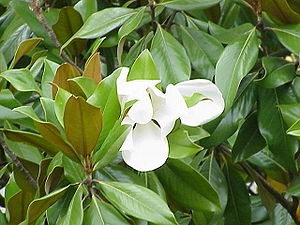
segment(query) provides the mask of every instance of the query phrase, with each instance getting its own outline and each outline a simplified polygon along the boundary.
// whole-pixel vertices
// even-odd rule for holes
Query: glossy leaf
[[[85,213],[84,218],[84,224],[95,225],[111,225],[115,224],[122,225],[128,225],[130,224],[113,206],[103,201],[98,199],[93,195],[91,201],[90,206]]]
[[[278,106],[280,110],[283,117],[284,121],[288,127],[290,127],[298,120],[299,120],[300,107],[300,103],[295,103],[297,104],[286,104],[280,105]]]
[[[84,72],[83,73],[83,77],[87,77],[92,79],[97,83],[99,83],[101,80],[102,79],[101,74],[101,67],[100,54],[101,53],[97,52],[90,56],[86,63]]]
[[[269,0],[263,0],[262,3],[262,9],[270,14],[272,17],[273,18],[280,23],[288,24],[291,23],[299,23],[300,21],[300,15],[292,9],[288,2],[288,0],[277,0],[273,1]]]
[[[259,129],[261,133],[264,137],[267,143],[270,150],[274,155],[277,160],[286,168],[292,171],[295,171],[294,155],[298,148],[298,144],[297,140],[293,137],[286,135],[285,125],[280,112],[276,105],[278,105],[277,91],[273,89],[260,89],[259,94],[259,102],[258,121]]]
[[[3,131],[8,139],[14,141],[23,143],[39,148],[39,149],[44,151],[51,155],[55,155],[55,154],[60,151],[50,143],[45,140],[42,136],[32,133],[23,131],[15,130],[4,129]]]
[[[295,68],[293,64],[286,61],[280,58],[276,57],[263,57],[262,59],[262,63],[265,70],[265,73],[263,78],[259,79],[259,82],[263,87],[268,88],[275,88],[280,86],[293,80],[295,76]]]
[[[185,50],[181,44],[170,34],[159,26],[158,26],[157,30],[151,44],[151,53],[153,57],[158,70],[158,72],[162,81],[162,86],[165,87],[170,83],[174,84],[184,80],[188,80],[190,76],[191,70],[190,62]]]
[[[269,29],[273,30],[276,34],[280,42],[289,50],[297,55],[299,55],[300,51],[299,42],[300,44],[300,25],[298,24],[289,24],[287,25],[280,26],[269,28]]]
[[[79,159],[75,151],[64,139],[60,132],[56,126],[49,122],[44,122],[40,120],[34,112],[32,108],[28,106],[22,106],[20,107],[14,109],[14,110],[28,116],[32,119],[34,120],[35,125],[45,140],[52,144],[58,149],[59,149],[65,154],[74,159],[80,160]]]
[[[201,78],[205,78],[211,80],[215,73],[215,66],[220,56],[224,49],[221,43],[216,39],[208,34],[197,29],[188,28],[181,26],[183,41],[184,46],[187,51],[188,55],[193,67],[199,74]]]
[[[0,76],[1,77],[5,79],[13,85],[17,90],[25,92],[28,91],[33,91],[38,93],[42,93],[41,92],[39,88],[35,82],[34,78],[32,76],[31,72],[27,69],[11,69],[13,70],[8,70],[1,73]]]
[[[237,138],[232,149],[232,156],[233,158],[236,162],[245,160],[246,159],[257,152],[263,149],[266,145],[266,143],[259,130],[257,120],[257,114],[251,114],[243,124],[239,131]]]
[[[160,79],[159,76],[157,69],[150,52],[146,49],[141,53],[135,61],[130,70],[130,72],[128,76],[128,81],[135,80],[158,80]]]
[[[76,33],[82,25],[83,23],[80,13],[77,11],[72,7],[68,6],[69,7],[65,7],[60,10],[59,17],[57,23],[52,26],[53,29],[56,35],[58,40],[60,43],[64,43]],[[69,44],[67,48],[72,54],[73,55],[78,55],[81,53],[85,46],[86,42],[86,40],[74,40],[70,45]]]
[[[60,198],[65,194],[65,192],[73,185],[70,185],[55,191],[47,195],[40,198],[36,199],[30,203],[30,204],[27,211],[27,217],[26,219],[29,224],[34,224],[34,223],[46,210]]]
[[[69,141],[73,146],[76,152],[84,156],[89,155],[93,150],[97,143],[98,138],[102,129],[102,114],[99,108],[93,106],[86,102],[83,98],[71,96],[66,104],[64,116],[64,124],[66,135]]]
[[[117,155],[130,130],[130,126],[126,125],[121,125],[121,121],[117,121],[105,139],[99,150],[95,153],[93,157],[93,161],[95,164],[95,169],[100,169],[102,168],[111,162]]]
[[[58,91],[55,97],[54,106],[55,113],[58,120],[62,127],[64,127],[64,123],[63,121],[65,109],[66,104],[68,100],[71,96],[71,94],[63,89],[62,88],[58,88]]]
[[[166,6],[167,7],[178,10],[184,10],[199,9],[203,9],[208,8],[220,2],[220,0],[163,0],[161,4]]]
[[[21,57],[31,52],[39,43],[42,39],[40,38],[32,38],[24,41],[20,44],[10,65],[10,68],[13,68],[18,61],[19,61]]]
[[[97,11],[97,7],[98,5],[96,0],[80,0],[74,7],[81,15],[84,21],[86,21],[88,17]]]
[[[169,149],[170,149],[169,156],[171,158],[184,158],[195,155],[198,152],[203,149],[202,147],[196,144],[190,139],[188,131],[183,129],[184,128],[179,128],[168,135]]]
[[[74,39],[79,38],[86,39],[90,39],[98,37],[101,37],[116,28],[120,26],[128,19],[136,13],[134,10],[127,8],[118,7],[114,7],[112,8],[108,8],[97,12],[91,15],[77,32],[62,46],[62,49],[69,45]],[[98,22],[101,21],[101,23]]]
[[[156,173],[163,186],[174,199],[187,208],[197,210],[216,211],[220,210],[220,205],[218,195],[214,188],[208,183],[207,179],[191,167],[183,162],[179,160],[169,159],[167,163],[161,168],[156,171]]]
[[[76,192],[75,192],[74,196],[71,201],[69,207],[69,209],[62,223],[62,225],[70,225],[68,224],[77,225],[81,225],[83,221],[83,207],[82,203],[83,187],[80,185],[79,185]]]
[[[230,225],[234,224],[239,225],[250,225],[251,223],[251,217],[250,200],[246,186],[244,182],[238,173],[232,168],[227,165],[224,169],[227,181],[228,187],[228,202],[226,207],[224,217],[225,215],[225,225]]]
[[[99,185],[102,191],[108,200],[122,209],[126,214],[158,224],[162,224],[169,225],[178,224],[175,219],[172,213],[165,202],[156,194],[148,189],[144,187],[132,184],[123,183],[115,182],[100,182],[99,180]]]
[[[257,58],[258,52],[258,48],[259,42],[256,35],[256,30],[254,29],[247,35],[243,36],[237,41],[227,46],[221,56],[216,66],[216,84],[222,93],[226,104],[225,108],[225,112],[230,109],[233,103],[240,83],[242,79],[251,69],[254,65]]]
[[[79,88],[75,85],[69,82],[68,79],[70,79],[81,76],[80,72],[73,66],[69,64],[65,63],[65,64],[60,65],[56,72],[55,77],[54,75],[53,83],[57,85],[58,87],[62,88],[67,91],[73,94],[79,94],[81,97],[82,92],[80,88]],[[53,98],[55,97],[57,92],[57,88],[56,86],[52,86],[52,94]]]
[[[296,136],[300,136],[300,120],[297,120],[287,131],[288,134],[291,135]]]
[[[84,94],[85,98],[89,98],[94,92],[97,86],[96,82],[91,78],[87,77],[86,77],[80,76],[82,77],[76,77],[68,80],[68,81],[71,85],[75,84],[74,87],[76,87],[76,86],[81,89],[81,90]]]
[[[97,107],[101,108],[103,115],[103,127],[97,146],[97,149],[101,143],[102,144],[105,139],[115,124],[119,117],[121,112],[120,105],[118,100],[116,84],[116,80],[121,72],[122,68],[116,70],[111,74],[100,82],[94,92],[89,98],[87,102]]]
[[[56,73],[56,71],[59,66],[58,64],[49,60],[45,59],[44,62],[44,69],[42,77],[41,84],[42,95],[45,97],[51,98],[52,96],[51,92],[52,88],[51,84],[48,83],[54,80],[54,76]]]

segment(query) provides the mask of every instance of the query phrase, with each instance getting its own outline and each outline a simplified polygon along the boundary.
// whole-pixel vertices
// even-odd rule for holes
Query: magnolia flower
[[[218,117],[222,112],[224,108],[224,102],[221,94],[217,87],[210,81],[201,79],[186,81],[173,85],[168,85],[165,93],[161,92],[156,86],[161,80],[139,80],[127,81],[128,68],[123,68],[117,82],[117,89],[119,101],[122,109],[124,109],[126,103],[135,100],[122,123],[131,125],[131,129],[120,150],[123,158],[126,163],[133,168],[140,171],[148,171],[153,170],[163,165],[168,158],[169,148],[166,136],[171,132],[178,117],[183,124],[190,126],[199,126]]]

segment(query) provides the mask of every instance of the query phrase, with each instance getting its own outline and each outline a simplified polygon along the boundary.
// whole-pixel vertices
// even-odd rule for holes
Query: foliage
[[[299,146],[300,128],[300,82],[299,75],[300,31],[300,3],[295,0],[135,0],[128,1],[120,0],[48,0],[42,1],[0,0],[0,172],[2,193],[0,197],[0,225],[85,224],[164,224],[197,225],[300,224]],[[160,148],[164,149],[164,158],[155,168],[134,170],[136,163],[130,162],[125,142],[129,136],[141,134],[147,137],[137,145],[139,149],[153,148],[153,154],[160,154]],[[205,102],[215,103],[218,108],[208,112],[209,105],[204,104],[200,111],[187,117],[178,114],[180,107],[164,107],[159,96],[167,96],[177,92],[186,108]],[[149,107],[151,126],[143,124],[146,114],[132,113],[139,105]],[[141,129],[146,127],[164,137],[157,144],[149,141],[152,136]],[[139,155],[141,169],[151,160],[152,153]],[[159,109],[162,116],[172,119],[169,125],[164,124]],[[190,87],[188,97],[181,93],[185,87]],[[126,74],[124,83],[120,83],[125,70]],[[200,122],[192,123],[198,115]]]

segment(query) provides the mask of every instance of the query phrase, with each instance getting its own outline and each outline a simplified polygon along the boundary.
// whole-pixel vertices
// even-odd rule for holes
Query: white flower
[[[214,119],[220,115],[224,108],[224,102],[221,94],[217,87],[210,81],[201,79],[185,81],[175,85],[168,85],[165,93],[161,92],[156,86],[161,80],[139,80],[127,81],[128,68],[123,68],[117,82],[117,89],[119,100],[122,110],[124,109],[126,103],[133,100],[137,101],[132,105],[122,123],[132,125],[131,130],[121,148],[123,158],[126,163],[133,168],[140,171],[148,171],[153,170],[163,165],[168,158],[169,148],[166,136],[171,132],[178,117],[183,124],[190,126],[199,126]]]

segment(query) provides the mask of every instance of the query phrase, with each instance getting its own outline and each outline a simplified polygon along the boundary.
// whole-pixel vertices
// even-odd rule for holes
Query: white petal
[[[132,125],[131,129],[128,134],[119,151],[127,151],[133,149],[133,127]]]
[[[133,147],[131,150],[122,151],[122,155],[125,162],[130,166],[135,169],[139,171],[150,171],[156,169],[164,164],[168,157],[169,150],[168,143],[166,137],[162,136],[160,128],[152,121],[144,125],[137,124],[132,133]]]
[[[152,88],[151,87],[150,93],[152,101],[153,109],[154,112],[153,117],[159,124],[161,128],[162,135],[167,136],[172,130],[174,126],[175,122],[181,115],[185,114],[187,107],[185,103],[183,98],[177,90],[173,85],[168,85],[165,95],[161,94],[159,90],[158,91]]]
[[[195,93],[200,93],[210,99],[208,100],[201,101],[194,106],[190,107],[185,114],[180,117],[183,124],[190,126],[198,126],[208,122],[216,118],[223,112],[224,108],[224,101],[221,93],[215,84],[208,80],[202,79],[198,79],[192,80],[182,82],[175,85],[179,92],[184,96],[191,96]]]
[[[139,100],[132,105],[127,115],[135,122],[139,124],[144,124],[148,123],[152,119],[153,113],[152,103],[149,95],[146,91],[145,93],[141,93],[140,98],[140,100]]]

